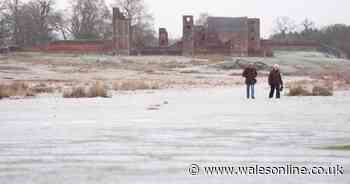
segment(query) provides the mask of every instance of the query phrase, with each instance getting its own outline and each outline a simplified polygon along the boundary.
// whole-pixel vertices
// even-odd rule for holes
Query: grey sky
[[[167,28],[171,37],[180,37],[182,29],[182,15],[186,14],[190,14],[196,17],[202,12],[207,12],[214,16],[226,16],[239,17],[246,16],[261,19],[261,31],[263,37],[267,37],[273,30],[273,23],[276,17],[281,16],[287,16],[293,18],[298,23],[307,17],[316,22],[317,27],[329,24],[342,23],[350,24],[350,12],[349,10],[350,4],[349,0],[296,0],[213,0],[145,0],[148,8],[153,14],[155,18],[155,28],[162,27]],[[59,0],[60,8],[65,5],[67,0]],[[113,0],[106,0],[109,2]]]

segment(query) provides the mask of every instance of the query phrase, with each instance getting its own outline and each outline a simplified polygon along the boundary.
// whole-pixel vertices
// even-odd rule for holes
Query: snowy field
[[[133,94],[114,95],[112,99],[66,99],[51,96],[21,100],[0,100],[0,183],[42,184],[47,183],[53,184],[60,183],[71,184],[84,183],[129,184],[180,183],[226,183],[283,184],[350,184],[350,152],[322,149],[326,147],[350,143],[350,92],[337,92],[334,97],[284,97],[280,100],[267,100],[268,88],[258,86],[258,99],[254,101],[244,99],[244,87],[207,89],[177,90],[171,89],[152,92],[140,92]],[[229,165],[236,166],[245,165],[278,166],[286,164],[294,164],[300,166],[333,166],[338,163],[345,168],[345,175],[341,176],[206,176],[203,172],[196,176],[190,175],[188,169],[191,164],[206,165]]]

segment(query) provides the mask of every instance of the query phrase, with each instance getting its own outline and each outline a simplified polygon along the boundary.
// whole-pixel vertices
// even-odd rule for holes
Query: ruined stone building
[[[182,50],[184,55],[197,54],[223,54],[235,56],[245,56],[262,54],[260,42],[260,19],[252,19],[245,17],[234,18],[228,17],[208,17],[206,25],[194,25],[194,17],[187,15],[183,17],[183,27]]]
[[[182,45],[182,51],[183,55],[193,55],[194,53],[194,37],[195,33],[194,20],[193,16],[183,16],[183,28]]]
[[[283,41],[267,40],[260,39],[260,19],[256,18],[240,17],[208,17],[205,25],[194,25],[194,17],[191,15],[184,15],[182,19],[183,25],[183,35],[182,40],[175,46],[180,48],[183,55],[219,54],[221,55],[240,56],[255,56],[259,57],[266,56],[273,56],[273,50],[276,49],[303,49],[301,50],[308,49],[315,50],[320,47],[320,43],[314,41],[302,40],[292,40],[294,41],[287,40]]]
[[[159,47],[167,47],[169,46],[168,33],[166,29],[167,28],[160,28],[159,31]]]
[[[108,40],[68,40],[51,42],[51,43],[34,49],[41,51],[56,52],[70,52],[89,53],[93,52],[102,53],[113,53],[117,55],[183,55],[187,56],[198,55],[205,55],[216,54],[234,56],[272,56],[272,50],[277,48],[292,49],[313,49],[317,48],[321,45],[317,42],[303,41],[284,41],[262,40],[260,36],[260,19],[256,18],[240,17],[208,17],[205,25],[195,25],[193,15],[186,15],[182,16],[182,38],[177,42],[173,44],[169,43],[168,33],[166,28],[159,28],[159,46],[140,48],[134,48],[131,44],[131,39],[130,20],[117,8],[113,8],[113,13],[112,38]]]
[[[113,28],[113,39],[112,37],[113,43],[113,52],[118,55],[129,55],[130,53],[130,22],[131,20],[125,17],[125,15],[121,12],[120,12],[119,8],[113,8],[113,24],[112,22]]]

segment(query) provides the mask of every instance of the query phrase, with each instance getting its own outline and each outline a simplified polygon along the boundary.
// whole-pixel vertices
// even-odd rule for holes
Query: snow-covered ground
[[[110,99],[64,99],[50,96],[23,100],[0,100],[0,183],[48,183],[52,184],[59,183],[71,184],[84,183],[128,183],[132,184],[143,183],[151,184],[158,183],[245,183],[268,184],[275,183],[302,184],[331,183],[348,184],[350,180],[350,152],[321,149],[328,146],[350,143],[350,92],[337,92],[334,97],[284,97],[280,100],[267,100],[268,88],[259,86],[256,100],[245,100],[244,87],[207,89],[177,90],[171,89],[152,92],[139,92],[135,94],[118,94]],[[332,166],[339,164],[345,168],[345,175],[341,176],[206,176],[202,173],[197,176],[189,175],[188,168],[191,164],[206,165],[227,165],[238,166],[242,165],[279,166],[290,164],[301,166]]]

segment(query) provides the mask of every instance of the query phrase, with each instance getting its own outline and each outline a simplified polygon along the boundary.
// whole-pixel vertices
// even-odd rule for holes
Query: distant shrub
[[[297,86],[295,87],[291,87],[289,91],[288,96],[312,96],[312,93],[311,93],[302,87],[301,86]]]
[[[35,91],[32,90],[26,83],[22,82],[14,82],[10,84],[0,84],[0,99],[4,98],[15,97],[15,96],[22,97],[32,97],[36,95]]]
[[[91,98],[98,97],[102,97],[107,98],[108,96],[108,90],[106,85],[102,82],[97,82],[91,86],[88,91],[88,96]]]
[[[182,70],[184,71],[180,71],[180,73],[185,74],[199,74],[200,72],[196,70]]]
[[[87,88],[83,87],[84,86],[74,87],[70,90],[68,90],[63,93],[63,97],[66,98],[90,98],[101,97],[105,98],[109,97],[108,95],[108,91],[107,87],[104,83],[100,82],[96,82],[91,86]]]
[[[0,85],[0,99],[5,98],[6,98],[10,97],[10,93],[8,88],[6,88],[8,87],[4,85]]]
[[[8,89],[7,89],[2,85],[0,85],[0,99],[11,97],[9,95]]]
[[[290,88],[288,95],[289,96],[333,96],[333,88],[329,87],[314,86],[311,92],[301,86],[298,86]]]
[[[75,87],[70,90],[68,90],[63,93],[63,97],[66,98],[86,98],[87,96],[87,92],[86,92],[84,87]]]
[[[124,80],[126,81],[114,82],[113,85],[113,89],[117,91],[129,91],[142,90],[159,89],[160,89],[160,85],[158,83],[154,82],[148,82],[140,80]]]
[[[334,145],[336,146],[332,146],[326,147],[326,149],[337,150],[350,151],[350,145]]]
[[[144,72],[148,74],[154,74],[156,72],[154,70],[150,69],[146,69]]]
[[[316,87],[313,87],[312,91],[312,95],[315,96],[333,96],[333,89],[331,88],[324,87],[318,86],[314,86]]]
[[[42,83],[40,84],[35,86],[31,89],[36,93],[53,93],[55,90],[53,87],[49,86],[44,83]]]

